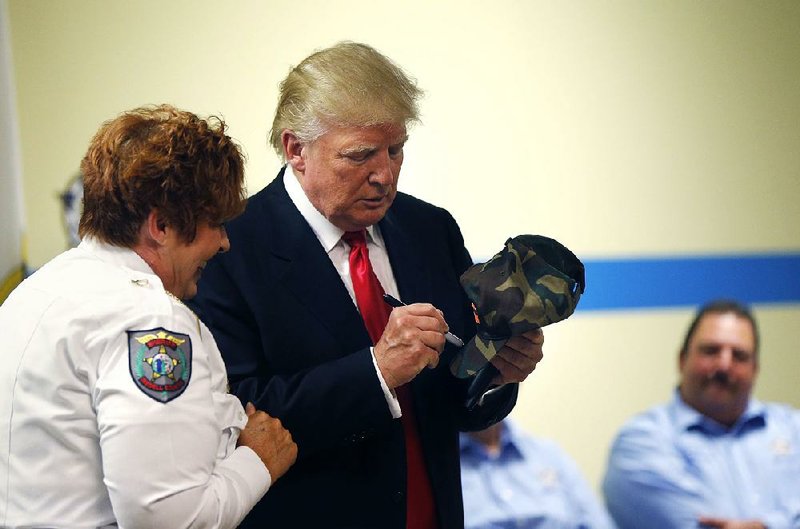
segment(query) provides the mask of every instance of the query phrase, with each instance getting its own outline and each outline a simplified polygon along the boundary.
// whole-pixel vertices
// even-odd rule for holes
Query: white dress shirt
[[[56,257],[19,286],[0,308],[0,333],[3,337],[3,352],[0,364],[0,527],[122,527],[126,528],[235,527],[270,486],[270,475],[260,458],[250,448],[236,446],[238,435],[248,420],[238,399],[227,393],[227,376],[221,355],[209,331],[186,306],[165,291],[160,280],[135,252],[87,238],[76,248]],[[173,380],[176,389],[164,403],[157,393],[148,394],[141,385],[144,350],[134,338],[161,331],[184,339],[179,357],[158,365],[183,370],[183,378]],[[157,379],[154,367],[144,384]]]
[[[312,205],[302,188],[290,165],[288,164],[284,174],[284,184],[289,197],[309,225],[336,269],[357,308],[356,300],[349,265],[350,246],[342,240],[343,230],[335,226]],[[383,238],[377,225],[367,227],[367,246],[370,262],[377,277],[386,293],[399,298],[397,287]],[[399,401],[391,391],[383,378],[377,365],[373,349],[373,361],[377,375],[393,417],[397,418],[401,416]]]

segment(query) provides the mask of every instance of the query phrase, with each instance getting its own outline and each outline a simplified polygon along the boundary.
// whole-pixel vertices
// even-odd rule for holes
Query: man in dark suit
[[[421,92],[400,68],[368,45],[345,42],[311,55],[291,71],[283,82],[270,140],[287,164],[272,183],[250,199],[245,213],[227,226],[233,250],[207,263],[194,305],[215,335],[227,364],[231,387],[240,398],[281,419],[299,446],[297,463],[250,514],[242,527],[463,529],[458,431],[483,429],[506,416],[516,402],[517,384],[530,374],[542,356],[543,336],[539,330],[511,338],[492,362],[498,369],[495,386],[472,412],[463,406],[469,381],[453,377],[448,367],[458,348],[444,343],[447,329],[467,339],[476,333],[472,311],[458,278],[472,264],[456,222],[447,211],[396,191],[408,124],[418,119],[416,100]],[[363,306],[362,274],[352,260],[365,241],[368,254],[368,277],[378,277],[379,289],[408,303],[385,316],[377,331],[370,321],[384,305]]]

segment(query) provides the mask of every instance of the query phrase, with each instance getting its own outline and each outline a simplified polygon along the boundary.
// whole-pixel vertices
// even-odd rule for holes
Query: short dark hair
[[[116,246],[132,247],[138,240],[140,227],[153,209],[188,243],[195,239],[198,222],[223,223],[244,211],[246,196],[244,188],[244,160],[239,147],[226,133],[226,124],[214,115],[204,120],[192,113],[167,105],[136,108],[104,123],[92,139],[81,164],[81,171],[84,176],[84,205],[79,228],[80,236],[91,235]]]
[[[731,313],[750,322],[753,331],[755,348],[754,354],[757,356],[759,347],[759,335],[756,321],[749,307],[735,300],[729,299],[715,299],[701,306],[690,325],[682,345],[680,352],[681,357],[685,356],[688,351],[688,345],[699,324],[703,317],[709,314],[722,314]]]

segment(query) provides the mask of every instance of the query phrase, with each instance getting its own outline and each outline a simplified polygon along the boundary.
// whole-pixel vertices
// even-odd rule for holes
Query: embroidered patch
[[[137,387],[147,395],[157,401],[166,403],[180,396],[188,385],[191,374],[192,348],[191,340],[188,335],[175,332],[160,327],[156,329],[128,331],[129,359],[130,372]]]

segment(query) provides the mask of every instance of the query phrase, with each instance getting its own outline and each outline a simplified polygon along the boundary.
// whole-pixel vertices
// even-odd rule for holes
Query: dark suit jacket
[[[298,462],[269,491],[243,522],[243,527],[314,528],[404,528],[406,478],[404,440],[401,421],[392,419],[378,380],[369,349],[371,343],[359,313],[322,246],[285,191],[282,170],[277,179],[249,200],[245,213],[227,225],[232,250],[209,261],[192,305],[212,330],[225,359],[232,390],[242,399],[280,418],[299,446]],[[401,298],[406,302],[429,302],[442,310],[452,331],[466,340],[475,334],[473,315],[457,279],[472,264],[456,222],[447,211],[399,192],[380,225]],[[457,431],[482,429],[505,416],[516,402],[517,384],[504,387],[475,412],[467,413],[463,405],[467,383],[449,374],[449,362],[456,351],[448,344],[436,369],[424,369],[411,384],[424,454],[434,492],[440,529],[462,529],[463,523]]]

